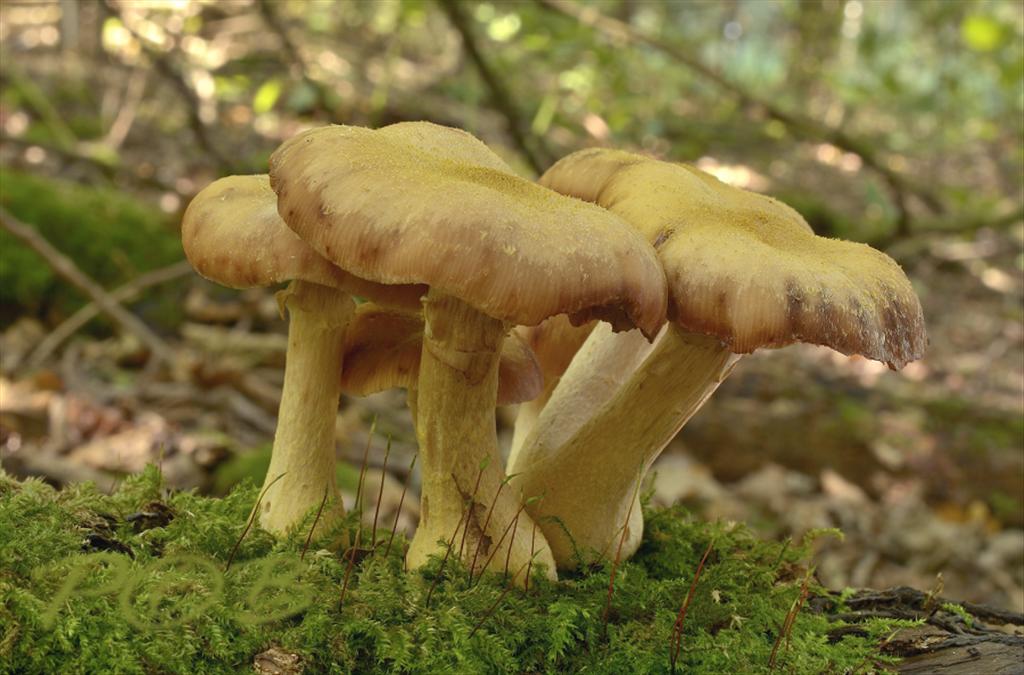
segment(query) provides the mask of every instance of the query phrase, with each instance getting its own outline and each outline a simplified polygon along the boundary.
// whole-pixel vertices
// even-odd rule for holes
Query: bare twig
[[[186,105],[189,125],[198,143],[222,173],[230,173],[234,164],[226,155],[222,153],[212,141],[208,127],[200,115],[201,103],[199,97],[173,62],[168,55],[155,48],[127,22],[117,6],[110,0],[105,0],[101,5],[107,13],[120,21],[122,25],[138,43],[157,71],[177,92]]]
[[[788,653],[791,632],[796,618],[800,611],[809,593],[809,584],[813,574],[813,568],[809,568],[800,589],[800,593],[793,603],[785,618],[778,635],[774,643],[769,659],[769,672],[774,671],[779,647],[785,642],[785,649]]]
[[[254,523],[259,511],[262,500],[269,489],[278,481],[285,476],[287,472],[280,474],[263,489],[260,494],[243,531],[233,547],[225,567],[225,573],[229,570],[237,550]]]
[[[524,587],[524,591],[528,592],[529,588],[530,576],[532,568],[532,562],[536,554],[535,549],[536,534],[537,526],[536,521],[534,521],[531,536],[531,551],[530,549],[531,556],[528,562]]]
[[[399,519],[404,503],[408,486],[418,455],[413,455],[409,468],[409,474],[403,486],[402,492],[389,539],[384,553],[385,559],[389,555],[398,525]]]
[[[519,516],[527,506],[539,500],[539,498],[531,498],[524,501],[515,514],[513,518],[506,527],[498,541],[494,546],[490,554],[480,569],[480,574],[477,580],[481,579],[484,573],[489,567],[495,556],[500,549],[502,544],[512,528],[518,521]],[[511,540],[509,546],[512,546]],[[470,580],[472,583],[472,576]]]
[[[446,546],[445,554],[443,557],[436,576],[432,582],[425,601],[425,605],[428,609],[433,594],[443,575],[443,572],[449,558],[454,545],[454,541],[458,534],[459,529],[463,527],[464,521],[468,530],[468,516],[472,507],[472,503],[470,500],[467,504],[462,513],[454,531]]]
[[[770,100],[752,94],[736,82],[703,63],[700,59],[678,44],[639,32],[625,22],[603,15],[595,7],[564,0],[535,0],[541,7],[590,27],[605,36],[620,42],[646,45],[667,55],[702,76],[733,96],[743,105],[760,108],[770,117],[782,123],[796,136],[807,140],[828,142],[843,150],[857,154],[865,165],[883,177],[896,194],[896,201],[899,206],[907,193],[915,195],[934,213],[941,213],[946,210],[938,196],[927,186],[891,169],[871,141],[853,136],[841,129],[830,126],[799,112],[786,109]]]
[[[174,351],[138,318],[126,310],[98,284],[79,269],[73,261],[54,247],[34,228],[18,220],[5,209],[0,206],[0,226],[37,253],[59,276],[87,295],[99,308],[113,319],[125,330],[136,336],[151,353],[155,359],[166,364],[171,364],[174,360]]]
[[[502,491],[508,483],[512,476],[506,476],[500,484],[498,489],[495,493],[489,506],[488,511],[481,529],[481,533],[486,533],[497,501]],[[480,552],[483,541],[483,535],[477,542],[474,552],[471,564],[469,566],[469,581],[471,582],[476,563]]]
[[[380,483],[373,521],[370,544],[371,548],[376,546],[376,535],[378,519],[383,493],[385,480],[387,476],[387,466],[388,460],[391,450],[391,437],[389,434],[384,457]]]
[[[361,520],[361,514],[362,492],[366,470],[368,463],[369,452],[372,442],[373,435],[375,431],[377,423],[377,417],[375,416],[371,423],[370,430],[368,434],[363,456],[354,504],[354,510],[358,510]]]
[[[513,587],[513,583],[508,583],[499,595],[496,600],[473,628],[469,635],[470,639],[486,621],[495,611]],[[517,577],[523,570],[530,567],[536,554],[533,554],[527,562],[520,566],[513,578]]]
[[[478,473],[470,499],[470,503],[474,500],[478,490],[483,471],[489,463],[490,459],[489,456],[480,461]],[[459,559],[462,559],[468,527],[463,532],[463,534],[460,543],[458,554]]]
[[[520,513],[517,513],[512,526],[512,536],[506,554],[506,558],[503,571],[503,577],[508,577],[508,569],[511,555],[517,530],[519,517]]]
[[[312,78],[309,72],[308,64],[295,43],[288,34],[287,29],[274,7],[275,3],[268,0],[258,0],[258,6],[263,20],[278,38],[281,43],[285,57],[290,63],[293,73],[314,91],[316,108],[333,120],[335,116],[332,110],[328,88],[322,83]]]
[[[39,343],[32,352],[26,362],[28,367],[38,367],[67,339],[100,314],[102,310],[94,301],[81,308],[60,324]],[[109,293],[113,300],[120,303],[132,301],[143,291],[155,286],[181,278],[192,273],[193,269],[189,261],[183,260],[165,267],[145,273]]]
[[[325,487],[325,493],[304,544],[302,552],[300,556],[300,561],[304,561],[304,557],[307,551],[317,524],[320,518],[328,498],[329,491],[329,487]]]
[[[685,599],[681,607],[674,624],[670,642],[670,659],[671,671],[675,673],[681,646],[683,628],[689,607],[695,594],[695,591],[706,562],[715,542],[711,539],[699,563]]]
[[[533,169],[540,175],[551,162],[550,154],[545,147],[542,140],[530,134],[511,93],[497,73],[487,61],[472,31],[469,18],[466,13],[466,6],[459,0],[437,0],[438,4],[461,37],[464,50],[473,63],[489,92],[492,103],[505,117],[509,133],[513,141]]]
[[[633,494],[622,526],[620,539],[615,558],[611,567],[609,586],[607,593],[606,604],[602,617],[602,627],[606,628],[614,590],[614,583],[617,570],[621,561],[621,555],[624,542],[628,532],[628,526],[634,505],[636,501],[643,475],[642,469],[638,474]],[[603,551],[600,558],[604,557]]]
[[[0,142],[12,144],[23,147],[41,147],[45,152],[54,154],[67,162],[83,163],[97,169],[107,179],[112,181],[121,180],[132,183],[141,188],[161,190],[168,192],[176,192],[176,186],[161,179],[155,174],[148,176],[141,176],[119,164],[113,157],[107,158],[88,151],[80,145],[73,147],[63,147],[42,142],[36,139],[28,139],[0,133]]]

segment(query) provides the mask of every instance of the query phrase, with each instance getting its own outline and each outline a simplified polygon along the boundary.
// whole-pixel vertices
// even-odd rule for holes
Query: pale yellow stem
[[[317,525],[320,531],[344,516],[344,508],[336,484],[335,461],[335,421],[339,402],[344,333],[356,307],[350,296],[334,289],[307,282],[295,281],[279,295],[279,301],[288,311],[290,322],[283,390],[270,465],[264,485],[267,490],[261,503],[259,522],[264,529],[281,534],[298,524],[306,513],[319,506],[327,491],[328,503]],[[282,478],[271,485],[282,474]]]
[[[541,458],[531,465],[517,467],[522,474],[514,483],[528,494],[545,493],[545,500],[528,508],[545,534],[560,568],[571,568],[577,565],[577,550],[586,562],[596,558],[614,556],[624,525],[627,529],[622,555],[624,559],[637,550],[642,534],[642,518],[639,506],[635,504],[626,524],[637,482],[665,446],[727,376],[738,358],[714,338],[684,333],[673,326],[662,333],[648,357],[606,403],[560,447],[546,449]]]
[[[509,570],[521,570],[516,582],[522,584],[530,554],[532,521],[524,511],[502,542],[502,536],[522,505],[520,490],[508,486],[500,489],[505,476],[497,442],[495,420],[499,356],[506,329],[503,323],[487,316],[460,301],[431,291],[424,301],[425,332],[415,404],[422,476],[421,519],[407,557],[410,569],[424,565],[430,554],[444,555],[444,545],[459,529],[459,542],[466,531],[463,560],[470,565],[476,557],[478,569],[489,559],[491,570],[503,570],[510,543]],[[554,562],[546,542],[537,537],[534,564],[545,564],[551,577],[555,578]]]
[[[652,344],[637,330],[613,334],[610,324],[602,323],[596,326],[583,344],[562,376],[555,381],[553,389],[537,410],[528,409],[525,417],[522,409],[517,417],[508,465],[509,473],[514,474],[525,470],[565,443],[599,410],[611,399],[652,350]],[[529,415],[532,411],[536,419],[531,420]]]

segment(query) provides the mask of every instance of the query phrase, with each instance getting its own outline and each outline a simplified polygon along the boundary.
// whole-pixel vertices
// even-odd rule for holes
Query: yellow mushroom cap
[[[361,279],[330,263],[289,229],[277,212],[277,199],[266,174],[220,178],[200,191],[189,205],[182,222],[182,243],[187,257],[200,275],[212,281],[234,288],[266,286],[290,280],[301,280],[328,286],[394,306],[418,308],[425,287],[405,285],[390,286]]]
[[[816,236],[798,213],[777,200],[727,185],[695,168],[620,151],[594,149],[577,152],[557,162],[539,181],[559,192],[603,205],[634,225],[653,244],[665,268],[669,291],[669,317],[686,330],[717,336],[738,354],[799,341],[825,345],[846,354],[858,354],[899,368],[922,355],[927,343],[921,306],[908,279],[895,261],[867,245]]]
[[[651,245],[618,217],[591,204],[567,198],[520,177],[480,141],[464,131],[418,122],[397,124],[377,130],[343,126],[324,127],[304,132],[285,142],[271,157],[270,179],[278,197],[278,210],[289,226],[323,256],[360,277],[387,284],[422,283],[465,302],[489,316],[517,325],[534,325],[555,314],[568,313],[576,324],[595,317],[610,321],[618,329],[637,327],[652,336],[664,321],[664,276]]]
[[[408,388],[415,385],[419,373],[424,323],[421,315],[393,310],[367,303],[358,307],[346,333],[341,381],[343,391],[348,394],[364,396],[391,388]],[[534,399],[543,387],[543,377],[532,351],[520,337],[513,333],[503,343],[499,363],[497,405],[508,405]]]

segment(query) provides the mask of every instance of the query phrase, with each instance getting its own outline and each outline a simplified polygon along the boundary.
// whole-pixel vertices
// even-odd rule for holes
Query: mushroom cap
[[[466,132],[424,122],[395,124],[378,130],[344,126],[323,127],[304,132],[285,142],[271,157],[271,183],[278,196],[278,210],[290,228],[327,259],[361,277],[385,284],[427,284],[439,292],[458,298],[491,317],[516,325],[535,325],[549,316],[566,312],[576,324],[596,317],[610,321],[618,330],[637,327],[652,336],[663,323],[665,302],[663,273],[650,244],[618,217],[591,204],[567,198],[518,176],[481,142]]]
[[[393,306],[418,308],[426,287],[405,285],[389,286],[362,279],[330,263],[289,229],[277,212],[277,199],[266,174],[223,177],[201,190],[189,204],[182,221],[182,243],[187,257],[200,275],[212,281],[234,288],[267,286],[291,280],[301,280],[335,288]]]
[[[387,309],[368,302],[358,307],[345,335],[343,367],[341,377],[342,391],[353,395],[364,396],[391,388],[408,388],[415,385],[418,377],[422,347],[424,323],[422,315]],[[503,343],[499,363],[498,405],[508,405],[533,399],[542,391],[543,377],[533,353],[524,341],[513,332]]]
[[[562,158],[539,181],[557,191],[605,206],[635,226],[653,244],[664,266],[669,286],[669,317],[686,330],[716,336],[737,353],[801,342],[825,345],[846,354],[860,354],[896,369],[923,355],[927,342],[921,306],[908,278],[892,258],[864,244],[818,237],[795,210],[772,198],[730,186],[697,169],[621,151],[589,149]]]
[[[554,378],[561,377],[597,323],[592,321],[575,327],[566,315],[560,314],[549,318],[536,326],[517,326],[513,332],[523,339],[532,351],[546,382]]]

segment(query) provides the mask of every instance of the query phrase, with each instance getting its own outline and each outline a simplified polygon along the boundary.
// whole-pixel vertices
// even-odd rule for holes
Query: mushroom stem
[[[327,487],[330,504],[321,517],[318,527],[321,531],[344,516],[344,508],[336,484],[335,461],[335,423],[340,395],[339,373],[342,367],[344,333],[356,307],[348,294],[314,283],[295,281],[277,296],[282,307],[288,310],[290,322],[283,389],[271,460],[264,486],[267,490],[260,509],[259,520],[262,528],[281,535],[300,522],[307,512],[319,505]],[[282,473],[280,481],[270,485]]]
[[[558,383],[558,378],[550,378],[545,384],[542,392],[535,399],[520,403],[517,409],[508,459],[509,470],[515,472],[511,468],[517,461],[523,448],[538,422],[543,411]]]
[[[552,388],[536,413],[536,419],[523,418],[521,425],[522,408],[517,418],[508,465],[510,473],[516,473],[540,460],[546,450],[558,448],[565,443],[616,394],[626,380],[631,377],[653,348],[652,344],[637,330],[614,334],[609,323],[600,323],[593,330],[562,375],[548,383]]]
[[[421,520],[407,554],[410,569],[424,565],[431,554],[439,553],[462,522],[466,534],[465,559],[475,556],[481,564],[490,559],[493,570],[502,570],[505,556],[510,556],[510,569],[524,569],[531,557],[529,535],[534,522],[522,514],[516,524],[516,536],[501,537],[521,507],[518,490],[499,490],[505,477],[497,442],[495,420],[499,357],[507,326],[460,301],[432,290],[423,301],[425,324],[423,348],[416,398],[417,436],[420,447],[422,477]],[[545,542],[537,542],[537,562],[546,563],[550,577],[555,578],[554,560]],[[521,573],[515,581],[522,585],[526,577]]]
[[[685,332],[672,325],[661,334],[648,356],[607,401],[561,445],[544,447],[543,442],[525,450],[523,457],[535,458],[531,463],[517,465],[516,485],[527,494],[545,493],[544,500],[527,508],[545,534],[560,568],[575,568],[577,550],[585,562],[611,554],[625,524],[627,529],[621,555],[626,558],[639,547],[643,526],[640,507],[633,505],[638,471],[644,474],[665,446],[727,376],[739,358],[715,338]],[[611,354],[616,350],[591,350]],[[620,338],[609,334],[603,340]],[[580,355],[586,357],[586,344]],[[556,526],[551,516],[561,522]]]

